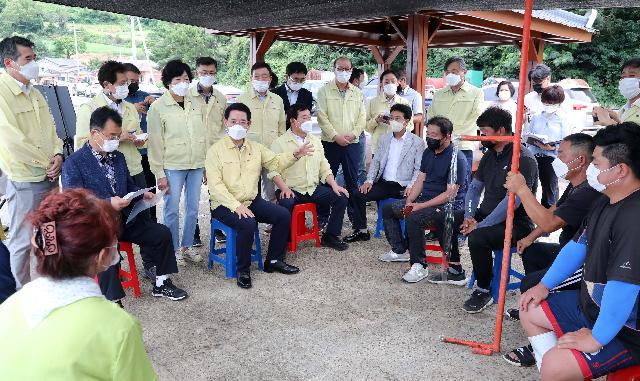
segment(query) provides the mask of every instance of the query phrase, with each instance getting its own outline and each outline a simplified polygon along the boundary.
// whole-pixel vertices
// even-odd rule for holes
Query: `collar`
[[[289,140],[294,142],[298,142],[300,138],[301,139],[305,139],[306,138],[302,138],[295,134],[293,132],[290,128],[285,134],[287,134],[288,141]],[[307,134],[307,137],[311,138],[310,137],[311,134]]]
[[[253,86],[249,85],[250,87],[249,91],[250,93],[251,98],[255,98],[262,97],[266,99],[264,100],[269,99],[269,98],[271,91],[269,90],[268,89],[265,96],[263,96],[259,95],[253,88]]]
[[[54,311],[81,300],[93,297],[104,298],[98,286],[94,280],[88,277],[83,276],[74,278],[58,280],[47,277],[41,277],[34,280],[25,285],[20,292],[22,293],[21,306],[26,322],[29,328],[33,329],[49,315]]]
[[[289,93],[297,93],[301,90],[293,90],[289,88],[291,87],[289,87],[287,82],[286,81],[284,85],[286,90]]]
[[[503,157],[505,154],[510,155],[513,148],[513,143],[508,143],[500,153],[499,153],[493,149],[488,150],[493,153],[493,154],[496,158],[501,157]]]
[[[470,88],[471,85],[465,80],[461,87],[459,91],[461,90],[465,92],[467,92],[471,89]],[[448,90],[446,91],[453,93],[451,86],[447,85],[446,89]]]
[[[164,104],[168,106],[173,105],[180,107],[179,106],[177,102],[172,96],[169,90],[158,99],[158,101],[163,100]],[[182,101],[186,101],[187,97],[185,96]]]
[[[338,93],[341,91],[338,87],[338,84],[336,80],[335,79],[330,82],[329,83],[330,88],[334,91]],[[347,93],[353,89],[355,87],[350,83],[348,81],[347,85],[347,89],[346,87],[345,93]]]
[[[103,92],[102,93],[103,97],[106,102],[107,105],[111,107],[114,103],[118,107],[120,107],[122,104],[122,100],[119,101],[121,102],[117,102],[112,100]]]
[[[410,133],[408,129],[405,129],[405,133],[402,135],[400,139],[396,139],[396,138],[393,132],[391,132],[391,139],[392,141],[397,140],[399,140],[403,142],[406,141],[407,138]]]
[[[450,142],[449,146],[442,151],[443,152],[437,153],[434,151],[433,150],[434,156],[438,156],[450,153],[453,149],[453,144],[454,143]]]
[[[108,153],[104,156],[99,152],[94,149],[90,144],[88,141],[86,144],[95,158],[101,163],[105,161],[112,160],[115,158],[115,154],[113,152],[109,153]]]
[[[228,149],[238,149],[238,148],[233,141],[227,134],[224,138],[226,141],[225,147]],[[249,140],[245,137],[243,145],[240,148],[241,150],[246,147],[247,147],[250,145]]]
[[[28,95],[33,87],[31,83],[30,83],[27,85],[26,85],[12,77],[11,78],[13,79],[20,89],[20,91]]]
[[[201,95],[204,95],[204,87],[198,82],[196,86],[197,93]],[[210,93],[207,95],[212,96],[213,94],[213,86],[210,90]]]

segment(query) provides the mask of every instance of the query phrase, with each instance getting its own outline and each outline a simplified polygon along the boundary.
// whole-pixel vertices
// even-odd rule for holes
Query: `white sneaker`
[[[403,280],[409,283],[416,283],[424,279],[428,276],[428,268],[424,268],[421,263],[414,263],[409,271],[403,276]]]
[[[378,259],[383,262],[407,262],[410,260],[410,256],[408,252],[406,252],[402,254],[398,254],[396,253],[392,250],[390,250],[390,251],[380,256],[379,257]]]
[[[183,255],[184,259],[188,260],[192,262],[197,263],[202,261],[202,259],[201,255],[190,248],[186,248],[188,249],[184,251]]]
[[[177,249],[175,253],[176,258],[176,262],[178,266],[186,266],[186,263],[183,257],[183,249]]]

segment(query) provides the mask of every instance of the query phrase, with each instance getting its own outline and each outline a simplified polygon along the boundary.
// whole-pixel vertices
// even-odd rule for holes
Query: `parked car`
[[[89,84],[85,82],[79,82],[74,85],[75,95],[80,96],[88,96],[87,91],[88,93],[89,85]]]
[[[242,94],[242,90],[239,89],[233,86],[220,85],[216,84],[216,85],[212,86],[219,91],[223,94],[224,94],[227,100],[227,104],[235,103],[240,94]]]
[[[101,92],[102,92],[102,86],[96,81],[94,81],[89,87],[87,91],[85,92],[85,96],[92,97],[96,96],[97,95]]]

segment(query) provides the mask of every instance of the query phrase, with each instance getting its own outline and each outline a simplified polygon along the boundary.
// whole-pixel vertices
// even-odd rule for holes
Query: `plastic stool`
[[[215,261],[225,267],[225,278],[233,278],[237,277],[237,268],[236,245],[237,231],[217,220],[212,217],[211,224],[210,250],[208,262],[208,268],[212,270]],[[259,270],[263,269],[260,238],[257,223],[254,236],[255,249],[251,249],[251,261],[258,263]],[[226,239],[226,246],[218,249],[215,248],[215,239],[214,230],[219,230],[225,233]],[[223,253],[225,254],[224,258],[219,255]]]
[[[374,235],[375,238],[380,238],[380,233],[384,230],[382,214],[383,208],[386,204],[397,201],[400,199],[389,198],[387,199],[381,200],[377,202],[378,206],[378,215],[375,234]],[[401,218],[400,222],[403,236],[405,233],[405,220]]]
[[[631,367],[619,370],[606,376],[606,381],[640,381],[640,366]]]
[[[426,263],[431,264],[442,264],[446,268],[449,266],[446,260],[444,251],[439,243],[434,243],[434,244],[426,242],[424,247],[425,251],[435,251],[441,253],[440,257],[426,255]],[[428,226],[425,230],[436,231],[433,227]]]
[[[315,239],[315,246],[320,248],[320,241],[316,207],[315,203],[305,203],[301,204],[295,205],[292,212],[292,218],[290,232],[291,230],[291,240],[288,245],[288,251],[293,252],[297,251],[297,245],[301,242]],[[311,212],[313,219],[313,229],[306,228],[305,215],[306,212]]]
[[[493,252],[494,261],[493,259],[493,271],[492,269],[493,277],[490,285],[492,296],[496,302],[499,298],[499,294],[502,260],[503,250],[497,250]],[[514,277],[519,280],[515,282],[507,282],[507,290],[519,289],[521,281],[525,275],[512,269],[511,264],[512,254],[516,252],[516,248],[511,248],[509,261],[510,265],[508,276],[509,278]],[[470,278],[469,288],[472,288],[475,281],[475,275],[472,271],[471,280]]]
[[[129,271],[124,271],[120,265],[119,276],[121,283],[123,289],[132,288],[134,293],[134,297],[138,298],[141,294],[140,286],[137,271],[132,243],[128,242],[124,242],[120,241],[122,242],[118,242],[118,253],[125,252],[127,258]],[[98,284],[98,278],[96,275],[95,280]]]

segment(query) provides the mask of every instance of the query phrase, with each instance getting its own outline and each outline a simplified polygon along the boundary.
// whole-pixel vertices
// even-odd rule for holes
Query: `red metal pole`
[[[514,193],[509,193],[508,205],[503,252],[498,307],[496,313],[496,322],[493,343],[482,343],[450,338],[441,338],[445,342],[472,347],[473,353],[488,355],[500,352],[500,348],[503,322],[503,316],[506,292],[509,275],[513,221],[515,209],[515,197]],[[525,0],[525,10],[523,28],[521,55],[521,62],[519,78],[519,85],[516,120],[516,129],[513,136],[506,139],[502,137],[463,137],[464,140],[512,141],[514,145],[512,153],[512,160],[511,171],[517,173],[519,169],[519,160],[521,148],[521,132],[522,128],[525,88],[527,77],[527,60],[530,41],[530,34],[533,0]]]

